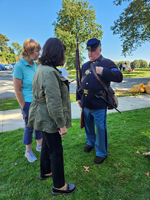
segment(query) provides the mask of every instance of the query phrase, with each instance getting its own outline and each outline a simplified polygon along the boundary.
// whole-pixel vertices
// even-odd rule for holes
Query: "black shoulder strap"
[[[105,90],[108,91],[108,89],[101,76],[102,75],[96,74],[95,66],[96,67],[99,62],[97,60],[94,64],[93,62],[94,71],[92,67],[91,68],[93,72],[93,73],[97,80],[98,79],[99,80],[100,78],[100,82],[101,81],[103,86]],[[105,88],[106,88],[107,89],[105,89]]]
[[[115,102],[114,98],[113,98],[108,89],[106,85],[100,76],[99,77],[95,70],[95,68],[97,64],[95,64],[96,62],[94,63],[94,67],[92,63],[91,64],[92,69],[93,73],[96,78],[101,84],[106,91],[109,96],[110,96],[113,101],[114,102]]]
[[[94,69],[97,65],[98,64],[104,59],[102,56],[102,59],[98,60],[94,62],[93,61],[94,67]],[[82,78],[81,82],[83,82],[83,81],[89,73],[85,73],[82,77]],[[88,71],[89,72],[93,71],[91,66],[84,72]]]

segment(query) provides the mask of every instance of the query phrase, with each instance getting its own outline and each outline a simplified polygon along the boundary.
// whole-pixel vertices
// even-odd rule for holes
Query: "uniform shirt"
[[[103,57],[101,54],[100,57],[96,60],[99,60],[100,61],[97,66],[99,66],[103,67],[103,71],[102,72],[101,77],[108,88],[110,85],[110,83],[111,81],[116,82],[121,82],[123,78],[123,76],[121,72],[117,67],[114,62],[108,59],[104,58]],[[76,100],[80,100],[81,98],[81,107],[86,107],[86,108],[95,110],[98,109],[106,109],[107,107],[107,103],[103,100],[100,98],[96,97],[96,95],[94,94],[82,94],[81,97],[77,91],[76,96]],[[93,73],[93,71],[90,72],[83,80],[81,84],[81,88],[87,90],[95,90],[99,91],[101,90],[105,91],[105,90],[99,81],[98,81]],[[82,67],[81,72],[81,76],[84,76],[87,69],[88,70],[91,66],[91,61],[87,61]]]
[[[34,75],[37,68],[37,64],[33,61],[33,66],[32,66],[22,57],[20,61],[15,65],[12,71],[13,77],[14,78],[20,79],[22,80],[22,84],[21,91],[25,102],[31,102],[33,101],[33,97],[32,84]]]

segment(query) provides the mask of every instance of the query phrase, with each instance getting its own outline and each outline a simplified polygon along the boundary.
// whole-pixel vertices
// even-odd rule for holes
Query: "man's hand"
[[[81,106],[81,100],[77,100],[77,102],[79,106],[80,108]]]
[[[104,67],[96,66],[96,73],[100,75],[101,75],[103,68]]]
[[[61,127],[59,131],[59,133],[61,137],[65,136],[67,132],[67,130],[66,126],[62,127]]]

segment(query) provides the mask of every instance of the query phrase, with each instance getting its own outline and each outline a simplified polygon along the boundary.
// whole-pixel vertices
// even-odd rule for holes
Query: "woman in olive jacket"
[[[29,114],[28,127],[33,127],[37,130],[42,131],[42,137],[43,137],[41,154],[40,169],[41,173],[40,180],[43,180],[49,177],[53,177],[53,182],[52,195],[63,194],[70,194],[74,192],[77,187],[73,184],[66,184],[64,176],[63,151],[61,137],[66,135],[67,131],[67,128],[71,127],[71,106],[69,92],[69,86],[68,81],[62,76],[60,71],[56,67],[64,64],[66,47],[59,39],[55,38],[49,38],[46,42],[43,48],[43,52],[39,60],[41,64],[36,71],[33,81],[33,101],[30,107]]]

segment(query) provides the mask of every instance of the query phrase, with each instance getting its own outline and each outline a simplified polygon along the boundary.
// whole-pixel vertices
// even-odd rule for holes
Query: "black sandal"
[[[40,180],[42,181],[50,177],[52,177],[52,175],[48,175],[50,176],[40,176],[39,179]]]
[[[61,190],[54,188],[54,185],[52,189],[52,194],[53,196],[61,194],[65,194],[68,195],[73,193],[74,191],[75,193],[76,187],[74,184],[67,184],[67,186],[66,190]]]

